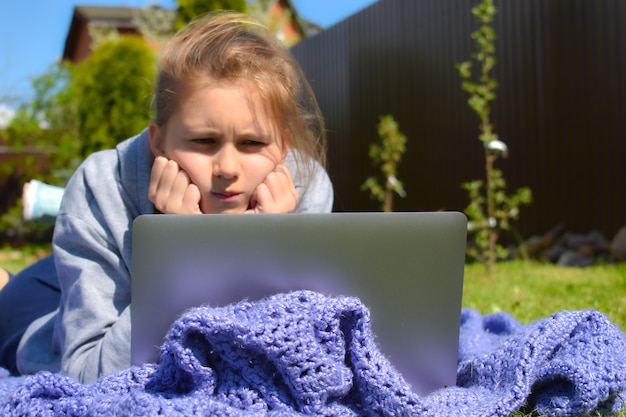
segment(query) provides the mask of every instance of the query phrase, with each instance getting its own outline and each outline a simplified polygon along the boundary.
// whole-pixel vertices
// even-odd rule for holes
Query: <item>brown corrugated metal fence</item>
[[[492,115],[497,134],[509,145],[510,157],[497,162],[512,190],[525,185],[533,190],[534,203],[522,209],[518,230],[525,236],[544,232],[559,222],[577,233],[598,229],[610,238],[626,221],[626,193],[624,189],[626,148],[626,2],[621,0],[496,0],[497,64],[493,76],[500,82]],[[478,1],[458,0],[381,0],[370,7],[292,48],[317,94],[329,131],[329,170],[336,189],[335,211],[366,211],[380,208],[360,187],[367,177],[377,173],[367,157],[370,143],[378,141],[376,126],[380,115],[392,114],[409,140],[400,171],[408,196],[395,199],[395,210],[463,210],[469,200],[460,183],[483,177],[483,153],[478,136],[478,119],[469,108],[454,64],[468,60],[475,47],[469,35],[477,26],[470,10]]]

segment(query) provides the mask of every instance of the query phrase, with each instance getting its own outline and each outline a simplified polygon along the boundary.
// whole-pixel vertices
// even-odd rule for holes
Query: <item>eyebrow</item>
[[[276,134],[276,135],[266,131],[249,128],[246,128],[235,132],[235,139],[244,138],[253,138],[269,142],[273,140],[280,142],[280,135]],[[213,135],[218,136],[225,136],[222,129],[211,127],[200,127],[196,128],[190,127],[185,127],[188,136],[209,136]]]

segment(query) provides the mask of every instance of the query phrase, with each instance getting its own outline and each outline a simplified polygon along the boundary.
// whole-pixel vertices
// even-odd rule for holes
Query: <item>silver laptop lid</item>
[[[441,387],[455,385],[466,238],[466,217],[458,212],[414,213],[353,213],[262,215],[148,215],[137,218],[133,226],[131,362],[135,364],[157,361],[158,348],[171,324],[188,308],[201,305],[219,306],[245,300],[257,300],[279,292],[307,289],[330,295],[357,296],[371,310],[372,327],[381,350],[412,386],[416,393],[423,395]]]

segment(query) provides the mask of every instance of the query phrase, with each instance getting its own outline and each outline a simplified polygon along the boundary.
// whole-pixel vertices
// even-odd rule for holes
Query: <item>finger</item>
[[[187,209],[189,213],[194,214],[201,214],[200,206],[201,194],[199,188],[194,184],[190,184],[186,189],[183,199],[183,204]]]
[[[151,171],[151,176],[148,193],[151,201],[152,201],[156,195],[158,187],[159,182],[163,172],[167,164],[167,159],[160,156],[155,158]]]
[[[289,209],[289,211],[295,208],[295,203],[297,200],[297,194],[291,173],[286,166],[282,165],[277,167],[276,170],[269,174],[266,179],[265,183],[268,187],[275,204],[285,210]]]
[[[258,186],[255,192],[255,196],[257,203],[254,207],[255,212],[272,213],[288,213],[295,209],[297,201],[297,194],[290,175],[281,170],[269,173],[264,182]]]
[[[169,191],[172,187],[180,170],[177,163],[172,160],[166,160],[161,169],[157,173],[158,177],[155,178],[156,182],[155,184],[157,192],[160,191]]]
[[[154,168],[154,177],[151,178],[151,190],[149,193],[150,200],[154,203],[156,208],[163,212],[171,212],[173,203],[172,200],[172,192],[176,193],[175,184],[179,182],[185,183],[185,176],[181,179],[179,175],[180,170],[178,164],[172,160],[165,160],[165,162],[160,161],[158,166]],[[178,198],[182,198],[183,193],[179,191],[179,195]]]
[[[267,213],[272,212],[269,208],[275,205],[273,201],[271,193],[268,187],[265,183],[261,183],[256,189],[251,198],[251,208],[246,211],[246,213]]]
[[[201,212],[199,206],[201,195],[199,188],[194,184],[192,184],[188,174],[184,171],[179,169],[169,191],[167,201],[164,202],[162,212],[170,214],[200,214]],[[165,191],[162,196],[165,196]]]
[[[289,182],[289,183],[293,184],[293,177],[290,169],[283,163],[281,163],[275,168],[274,172],[284,175]]]
[[[183,203],[186,192],[190,182],[188,175],[183,170],[178,170],[175,175],[171,184],[167,189],[168,191],[167,200],[165,204],[169,213],[180,213],[180,211],[183,207]]]
[[[264,182],[267,184],[271,191],[283,191],[289,189],[293,184],[293,180],[290,171],[285,167],[280,165],[267,176]]]

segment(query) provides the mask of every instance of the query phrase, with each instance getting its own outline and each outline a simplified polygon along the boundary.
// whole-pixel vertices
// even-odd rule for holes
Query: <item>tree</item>
[[[142,38],[132,36],[121,36],[116,39],[107,39],[100,43],[88,58],[75,67],[67,91],[76,101],[76,115],[79,141],[81,145],[78,155],[83,158],[95,151],[114,147],[119,142],[141,131],[150,122],[150,103],[156,75],[155,55]]]
[[[297,31],[292,31],[288,29],[294,20],[294,14],[290,8],[283,9],[281,13],[272,13],[272,9],[276,4],[278,0],[254,0],[247,3],[247,13],[267,27],[269,31],[275,35],[285,46],[290,47],[298,43],[302,39],[302,35]]]
[[[205,14],[211,11],[224,10],[230,10],[245,13],[247,9],[246,0],[177,0],[178,8],[178,12],[175,24],[175,30],[177,31],[184,27],[188,23],[197,17]]]
[[[52,231],[52,224],[25,224],[22,218],[22,206],[20,197],[21,185],[27,180],[34,178],[56,185],[64,185],[78,161],[77,152],[78,145],[75,120],[72,115],[73,99],[67,93],[66,87],[72,70],[69,65],[54,64],[47,72],[33,81],[35,96],[33,102],[21,105],[8,126],[2,133],[7,146],[23,155],[0,164],[0,176],[8,178],[12,184],[12,191],[6,195],[0,219],[0,229],[2,237],[10,239],[13,244],[23,240],[31,243],[40,242],[49,242]]]
[[[20,107],[4,134],[7,145],[17,150],[31,148],[48,154],[48,162],[44,167],[35,163],[34,156],[14,163],[20,163],[26,177],[39,179],[57,185],[63,185],[80,162],[93,152],[114,147],[121,141],[141,131],[150,122],[150,104],[156,73],[155,54],[140,37],[132,36],[121,36],[107,33],[96,45],[91,55],[80,64],[64,63],[52,65],[47,72],[34,80],[35,97],[33,101]],[[15,170],[15,166],[1,168]]]
[[[474,81],[472,77],[472,60],[456,65],[462,80],[462,89],[470,94],[468,105],[480,119],[480,133],[479,138],[484,148],[486,183],[482,180],[477,180],[463,184],[462,187],[468,191],[470,202],[465,212],[470,221],[470,232],[475,233],[476,246],[469,248],[470,255],[485,264],[488,272],[492,272],[495,262],[500,258],[505,258],[508,254],[507,250],[498,244],[501,231],[510,229],[512,221],[519,217],[519,207],[532,201],[531,189],[525,187],[517,190],[515,194],[509,195],[506,192],[507,185],[502,171],[494,167],[496,160],[502,156],[506,156],[508,149],[495,133],[491,118],[491,103],[496,97],[495,91],[498,85],[496,80],[491,77],[491,72],[496,63],[494,42],[497,36],[491,25],[497,11],[492,0],[482,0],[480,4],[473,8],[472,12],[479,22],[479,28],[471,34],[476,43],[476,52],[471,56],[479,66],[478,75]]]
[[[49,183],[62,185],[79,161],[78,151],[79,145],[75,114],[76,100],[69,94],[67,86],[71,78],[72,64],[53,64],[45,74],[34,79],[33,84],[35,93],[33,101],[20,106],[11,122],[3,133],[6,144],[15,150],[24,152],[26,156],[20,160],[12,160],[2,166],[3,174],[19,172],[25,177],[44,179]],[[46,163],[42,163],[41,158],[47,153]]]
[[[151,118],[150,105],[156,74],[156,57],[154,52],[140,36],[120,36],[114,29],[105,29],[98,33],[94,32],[96,41],[90,56],[79,64],[65,63],[52,65],[48,72],[34,80],[35,97],[33,101],[20,107],[12,121],[3,133],[7,145],[18,151],[23,150],[25,157],[1,164],[0,173],[16,174],[21,182],[34,178],[55,185],[64,186],[78,165],[90,154],[99,150],[113,148],[121,141],[138,133],[147,126]],[[15,209],[0,218],[0,229],[22,229],[18,199]]]
[[[371,198],[377,200],[381,205],[384,212],[393,212],[393,202],[394,192],[403,197],[406,195],[402,183],[397,177],[399,165],[403,156],[406,151],[406,136],[399,129],[397,123],[391,115],[380,116],[378,127],[378,134],[382,144],[370,144],[369,157],[374,164],[379,166],[383,179],[384,186],[380,184],[376,177],[369,177],[360,189],[365,191],[369,190]]]

